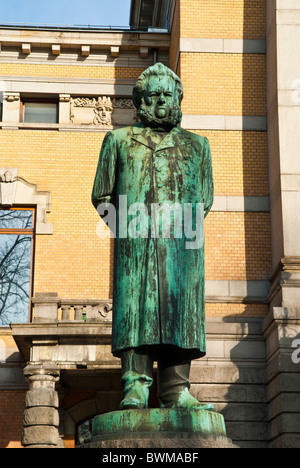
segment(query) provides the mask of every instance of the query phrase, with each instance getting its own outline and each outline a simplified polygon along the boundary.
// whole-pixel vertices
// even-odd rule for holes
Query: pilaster
[[[299,139],[300,123],[300,79],[300,51],[298,45],[300,38],[300,29],[299,24],[300,12],[298,3],[293,1],[273,0],[267,0],[267,105],[268,127],[269,171],[271,225],[272,233],[273,281],[270,298],[270,305],[277,307],[283,306],[292,307],[300,307],[300,246],[299,241],[300,219],[298,215],[300,202],[300,167],[299,158],[300,144]]]
[[[300,335],[300,246],[299,241],[300,219],[299,214],[300,196],[300,165],[299,161],[300,99],[300,53],[298,45],[300,38],[300,12],[298,3],[292,0],[267,0],[267,102],[270,202],[272,241],[273,275],[269,297],[270,311],[264,322],[263,328],[266,341],[267,359],[269,426],[270,448],[300,448],[300,408],[299,401],[300,367],[295,354]]]
[[[20,93],[18,92],[4,92],[3,95],[3,122],[12,123],[19,123],[20,119]]]

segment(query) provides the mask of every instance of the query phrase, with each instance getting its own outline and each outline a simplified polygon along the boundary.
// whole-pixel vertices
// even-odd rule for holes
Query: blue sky
[[[90,25],[113,26],[128,26],[131,0],[0,0],[0,23],[18,23],[41,24],[74,25]]]

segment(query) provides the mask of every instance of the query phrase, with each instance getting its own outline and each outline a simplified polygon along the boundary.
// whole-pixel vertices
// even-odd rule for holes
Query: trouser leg
[[[176,402],[182,392],[189,390],[190,386],[189,376],[190,370],[190,361],[172,361],[170,357],[167,359],[162,359],[158,361],[158,396],[161,406],[166,408],[173,407],[174,402]]]
[[[211,404],[202,404],[189,393],[190,385],[189,376],[190,374],[191,360],[178,359],[174,361],[162,359],[163,360],[158,361],[158,396],[160,404],[162,408],[175,408],[198,409],[214,411],[214,406]]]
[[[149,389],[153,382],[152,371],[153,365],[153,361],[149,355],[145,351],[138,349],[133,349],[123,353],[121,358],[122,364],[122,376],[121,380],[123,388],[124,398],[120,405],[120,409],[142,409],[148,407]]]

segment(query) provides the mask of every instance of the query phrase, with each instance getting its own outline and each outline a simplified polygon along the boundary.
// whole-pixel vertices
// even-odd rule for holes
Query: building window
[[[52,101],[46,102],[35,100],[23,100],[21,108],[22,114],[22,121],[25,123],[45,123],[54,124],[58,122],[58,106],[57,102]]]
[[[32,272],[33,268],[34,235],[35,217],[35,210],[32,208],[24,208],[0,209],[0,326],[8,326],[12,323],[28,323],[31,306]]]

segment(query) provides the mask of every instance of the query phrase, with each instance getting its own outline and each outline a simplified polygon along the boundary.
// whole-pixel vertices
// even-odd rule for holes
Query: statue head
[[[157,63],[150,67],[141,74],[137,81],[133,91],[133,102],[138,111],[138,115],[145,126],[161,129],[169,131],[180,123],[182,119],[182,114],[180,106],[183,98],[183,87],[180,78],[170,69],[161,63]]]

